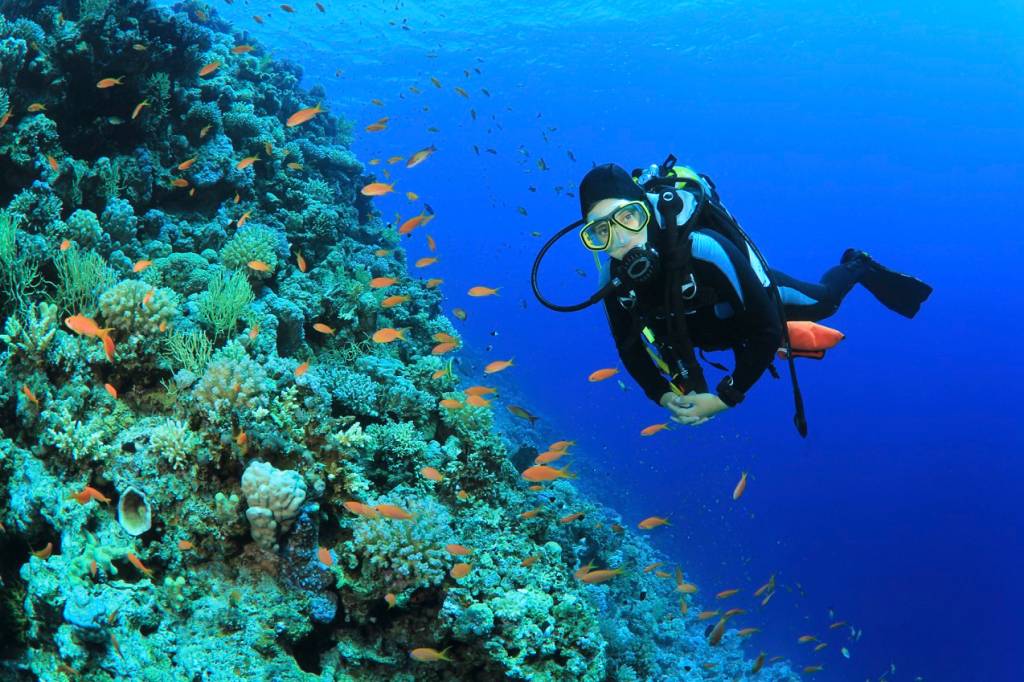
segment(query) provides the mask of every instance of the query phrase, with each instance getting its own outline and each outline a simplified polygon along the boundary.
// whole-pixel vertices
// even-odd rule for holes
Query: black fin
[[[869,267],[859,281],[878,301],[890,309],[907,318],[914,318],[924,301],[929,297],[933,290],[931,286],[914,277],[885,268],[872,259],[863,252],[858,252],[869,259]]]

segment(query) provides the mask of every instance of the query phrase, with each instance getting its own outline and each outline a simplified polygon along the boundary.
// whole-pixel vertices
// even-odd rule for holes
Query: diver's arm
[[[741,255],[739,249],[730,243],[732,250],[729,255],[735,266],[743,293],[743,307],[736,316],[737,331],[743,338],[742,342],[734,347],[735,369],[731,376],[731,389],[742,394],[749,390],[769,366],[782,341],[782,321],[777,304],[758,278],[748,259]],[[720,383],[718,393],[723,402],[734,405],[738,401],[729,398],[731,391],[723,389]]]
[[[660,405],[660,400],[665,393],[671,391],[668,381],[663,377],[641,341],[637,338],[630,338],[633,326],[630,314],[619,305],[613,298],[605,298],[604,304],[611,332],[620,358],[628,372],[651,400]]]

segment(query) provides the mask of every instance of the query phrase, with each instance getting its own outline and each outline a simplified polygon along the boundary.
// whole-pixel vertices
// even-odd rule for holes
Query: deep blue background
[[[472,3],[459,0],[440,3],[328,3],[324,16],[303,0],[289,16],[270,2],[216,8],[286,58],[304,65],[307,85],[323,84],[331,111],[355,122],[355,149],[362,160],[410,154],[433,142],[440,151],[416,169],[393,166],[399,192],[377,202],[385,219],[420,211],[403,193],[413,189],[438,212],[426,231],[437,239],[441,261],[421,273],[444,278],[449,307],[464,306],[470,319],[458,324],[468,345],[487,360],[515,356],[516,367],[488,382],[515,388],[517,400],[542,417],[545,437],[575,438],[580,485],[621,512],[630,525],[649,514],[670,515],[673,525],[651,536],[699,584],[705,605],[721,588],[744,587],[737,605],[754,606],[749,591],[777,572],[780,590],[768,607],[743,623],[763,627],[748,647],[827,667],[819,680],[874,679],[895,663],[895,680],[1024,680],[1019,620],[1024,604],[1020,488],[1024,440],[1017,395],[1021,380],[1022,156],[1024,152],[1024,11],[1018,3],[847,3],[829,9],[812,2],[696,3],[667,10],[658,3]],[[589,372],[619,363],[600,308],[562,316],[539,307],[528,289],[529,266],[542,239],[578,217],[578,202],[552,189],[577,183],[592,162],[616,161],[628,168],[662,160],[669,151],[715,180],[723,199],[775,267],[814,281],[849,245],[868,250],[881,262],[927,280],[937,291],[912,322],[886,310],[858,287],[830,322],[848,337],[824,362],[800,364],[811,434],[802,441],[792,428],[789,382],[763,378],[740,407],[703,426],[640,438],[640,428],[665,419],[624,374],[625,393],[612,380],[590,385]],[[593,263],[570,237],[544,266],[546,288],[568,301],[596,287]],[[848,642],[849,630],[828,631],[829,609],[864,632],[859,642]],[[499,297],[471,300],[464,291],[477,283],[502,287]],[[808,632],[832,646],[815,656],[795,639]],[[421,230],[407,242],[411,261],[428,253]],[[747,493],[738,503],[730,495],[741,471],[751,472]],[[393,119],[384,133],[364,133],[362,127],[385,115]],[[464,360],[468,383],[480,381]]]

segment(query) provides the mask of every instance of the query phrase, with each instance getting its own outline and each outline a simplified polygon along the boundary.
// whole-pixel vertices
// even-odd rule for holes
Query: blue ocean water
[[[468,311],[460,329],[478,362],[514,357],[515,367],[495,380],[535,415],[544,436],[575,439],[578,482],[633,523],[650,514],[670,517],[672,525],[652,532],[652,542],[686,567],[708,605],[718,589],[756,587],[776,573],[781,591],[750,623],[762,628],[748,648],[786,655],[798,666],[821,662],[821,680],[1012,680],[1024,678],[1018,653],[1024,514],[1017,502],[1024,434],[1013,390],[1024,380],[1019,344],[1024,239],[1020,233],[1024,147],[1024,8],[1020,4],[747,2],[615,3],[326,2],[323,15],[303,0],[287,15],[274,3],[237,1],[216,11],[304,68],[306,85],[322,84],[326,108],[354,121],[354,149],[363,161],[399,156],[434,144],[438,152],[416,170],[394,165],[397,192],[376,202],[385,218],[420,210],[403,195],[413,190],[437,212],[429,227],[439,258],[422,276],[444,278],[449,307]],[[824,361],[799,364],[811,435],[801,440],[792,427],[789,381],[762,377],[743,404],[705,425],[640,437],[640,428],[666,419],[626,374],[594,385],[585,379],[595,369],[620,365],[600,307],[562,316],[540,306],[529,291],[529,269],[537,249],[551,233],[580,216],[573,188],[592,163],[616,162],[628,168],[660,162],[669,153],[714,179],[724,201],[774,266],[812,282],[850,245],[932,284],[936,291],[915,320],[899,318],[858,287],[828,323],[848,336]],[[570,302],[597,288],[590,255],[569,239],[544,264],[547,288]],[[809,632],[831,645],[815,656],[796,637]],[[498,297],[470,298],[464,292],[474,284],[501,287]],[[411,260],[430,253],[420,230],[408,241]],[[738,503],[730,495],[742,471],[750,472],[748,490]],[[830,610],[863,634],[828,629]],[[363,132],[381,116],[391,117],[386,132]]]

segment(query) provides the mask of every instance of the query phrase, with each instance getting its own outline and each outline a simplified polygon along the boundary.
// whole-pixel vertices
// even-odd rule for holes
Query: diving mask
[[[607,249],[612,243],[613,228],[619,227],[629,232],[637,233],[643,230],[650,221],[651,215],[646,203],[642,201],[631,201],[611,211],[606,215],[585,223],[580,232],[581,239],[586,248],[593,251],[601,251]]]

